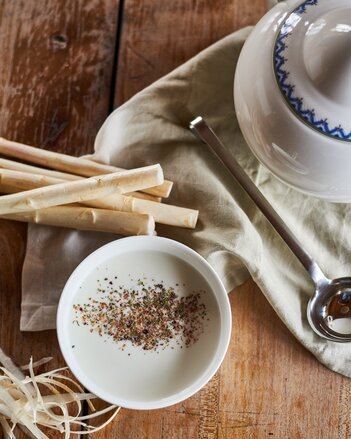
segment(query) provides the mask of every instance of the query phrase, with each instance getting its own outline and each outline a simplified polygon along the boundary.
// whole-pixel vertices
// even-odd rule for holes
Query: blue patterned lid
[[[351,142],[351,0],[306,0],[300,4],[291,12],[285,15],[280,25],[274,47],[274,71],[280,89],[285,99],[294,113],[310,127],[327,136],[344,141]]]

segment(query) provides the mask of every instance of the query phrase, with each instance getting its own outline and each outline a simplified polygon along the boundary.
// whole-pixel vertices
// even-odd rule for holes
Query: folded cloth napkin
[[[297,192],[275,179],[270,172],[259,164],[245,143],[236,120],[233,102],[233,77],[238,56],[250,29],[246,28],[228,36],[205,50],[182,66],[139,93],[109,116],[96,137],[94,159],[126,168],[160,162],[167,177],[175,182],[169,203],[200,209],[200,221],[195,230],[158,226],[158,233],[182,242],[202,254],[216,270],[226,286],[228,292],[252,276],[280,317],[297,339],[326,366],[344,375],[351,376],[351,344],[338,344],[321,339],[311,329],[306,318],[306,307],[314,288],[311,280],[295,257],[241,188],[229,175],[205,145],[193,137],[188,128],[189,121],[199,114],[206,118],[239,162],[311,254],[315,256],[327,275],[335,277],[351,274],[351,262],[349,255],[351,240],[351,209],[349,205],[328,203]],[[116,237],[112,235],[54,229],[49,227],[30,226],[27,250],[23,272],[22,330],[38,330],[54,328],[56,307],[64,283],[77,264],[91,251]]]

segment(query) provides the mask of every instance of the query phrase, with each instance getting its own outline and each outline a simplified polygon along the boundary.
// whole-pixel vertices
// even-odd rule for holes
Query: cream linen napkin
[[[351,210],[349,205],[327,203],[296,192],[278,181],[254,158],[244,141],[237,124],[233,104],[233,78],[237,59],[242,45],[250,30],[247,28],[224,38],[137,95],[110,115],[96,137],[94,159],[128,168],[156,162],[162,163],[166,177],[176,182],[169,203],[200,209],[200,221],[195,231],[158,226],[158,233],[185,243],[206,257],[218,273],[229,291],[247,279],[250,273],[280,317],[297,339],[327,367],[351,377],[351,344],[338,344],[320,339],[311,329],[306,318],[306,305],[313,291],[313,284],[300,264],[240,187],[234,182],[205,145],[198,142],[188,130],[188,122],[198,115],[204,116],[264,194],[330,277],[351,275],[351,261],[349,255],[351,243]],[[30,226],[27,251],[23,272],[22,330],[38,330],[54,328],[56,307],[62,287],[75,266],[91,251],[117,236],[55,229],[47,227]]]

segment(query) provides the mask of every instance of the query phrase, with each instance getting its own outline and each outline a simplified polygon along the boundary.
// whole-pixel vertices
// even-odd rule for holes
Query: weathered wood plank
[[[155,0],[142,1],[138,0],[125,0],[116,87],[115,100],[115,106],[118,106],[143,88],[169,72],[211,44],[241,27],[254,24],[264,13],[266,9],[266,0],[255,0],[245,1],[233,0],[229,2],[225,0],[175,0],[171,1]]]
[[[21,141],[25,141],[44,147],[54,147],[64,152],[78,155],[91,150],[94,138],[97,130],[107,115],[108,111],[118,9],[118,0],[68,1],[38,0],[40,1],[3,1],[0,14],[1,38],[0,48],[4,62],[0,65],[0,128],[2,135]]]
[[[230,349],[221,369],[220,408],[218,431],[218,439],[241,438],[259,438],[270,437],[275,438],[346,438],[351,425],[351,414],[344,409],[351,404],[351,381],[327,369],[315,360],[313,356],[301,346],[282,323],[254,283],[250,281],[236,291],[231,297],[234,319],[234,328]]]
[[[91,151],[95,134],[109,111],[109,106],[118,13],[118,0],[71,1],[67,0],[3,0],[0,4],[0,96],[0,132],[2,136],[47,148],[78,155]],[[23,224],[0,220],[0,344],[13,359],[20,364],[27,363],[31,354],[36,360],[46,355],[55,357],[48,367],[63,366],[64,362],[59,352],[55,331],[36,333],[19,333],[21,270],[25,250],[26,228]],[[47,263],[59,263],[59,258],[55,260]],[[57,437],[50,432],[50,437]]]

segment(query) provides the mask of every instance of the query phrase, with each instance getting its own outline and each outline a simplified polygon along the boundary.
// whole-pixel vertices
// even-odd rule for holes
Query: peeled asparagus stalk
[[[153,235],[155,228],[155,223],[153,217],[149,215],[123,212],[106,210],[80,206],[57,206],[33,211],[4,215],[0,218],[18,221],[84,230],[115,233],[125,235]]]
[[[112,173],[124,170],[123,169],[109,165],[98,163],[87,159],[75,157],[55,152],[42,149],[16,142],[10,141],[0,137],[0,153],[9,156],[38,164],[47,167],[88,177],[93,176]],[[164,180],[164,182],[156,187],[144,188],[144,192],[161,197],[168,197],[174,183]]]
[[[142,168],[110,174],[56,184],[51,186],[41,187],[23,192],[7,195],[0,196],[0,215],[16,213],[46,208],[54,206],[95,199],[109,195],[113,193],[126,193],[162,183],[163,179],[163,173],[160,165],[153,165]]]
[[[15,192],[25,191],[38,188],[62,183],[67,181],[61,178],[57,178],[44,175],[30,174],[25,172],[15,171],[7,169],[0,169],[0,187],[5,189],[3,192],[9,192],[5,188],[13,188],[17,189]],[[82,181],[82,178],[78,179]]]
[[[6,159],[0,158],[0,169],[6,169],[33,174],[42,175],[59,179],[62,181],[72,181],[81,179],[81,176],[56,171],[42,168],[25,164],[18,162]],[[153,195],[147,194],[140,192],[133,192],[128,195],[138,198],[150,200],[161,203],[162,199]]]
[[[192,209],[184,208],[172,205],[158,203],[154,202],[116,194],[116,195],[107,196],[99,200],[87,200],[84,204],[105,209],[117,210],[142,213],[147,213],[153,216],[156,223],[186,228],[194,229],[196,226],[198,215],[198,211]]]
[[[50,177],[56,178],[60,178],[67,181],[71,181],[79,179],[80,177],[76,175],[37,167],[10,160],[2,158],[0,158],[0,168],[14,170],[16,171],[30,173],[40,175],[46,175]]]
[[[104,209],[115,210],[129,212],[134,212],[152,215],[156,222],[174,226],[190,228],[195,228],[199,211],[196,210],[178,207],[179,206],[166,205],[147,200],[143,200],[119,194],[114,194],[95,200],[85,200],[82,204]],[[31,174],[22,172],[0,169],[0,191],[7,193],[13,193],[14,190],[26,190],[60,183],[64,180],[47,176]]]

